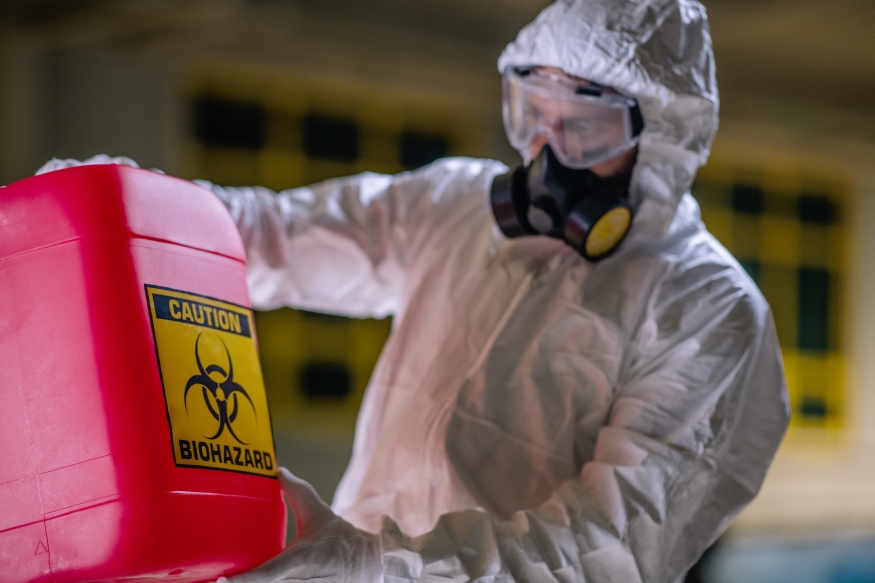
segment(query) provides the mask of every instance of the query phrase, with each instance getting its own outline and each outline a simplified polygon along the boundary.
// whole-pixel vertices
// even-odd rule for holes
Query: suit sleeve
[[[286,306],[358,317],[384,317],[397,311],[403,294],[404,282],[420,251],[437,237],[448,236],[454,216],[469,212],[471,205],[484,205],[489,179],[504,168],[500,163],[482,160],[444,159],[417,171],[391,176],[369,173],[278,192],[259,187],[222,187],[203,181],[198,182],[213,191],[227,207],[238,227],[247,253],[249,289],[253,304],[262,309]]]

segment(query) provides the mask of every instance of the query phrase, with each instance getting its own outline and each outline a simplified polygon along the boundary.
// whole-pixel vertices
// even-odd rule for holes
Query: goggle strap
[[[590,85],[584,85],[578,86],[575,90],[575,94],[580,95],[585,95],[595,97],[602,97],[603,93],[603,87],[598,84],[594,83]]]

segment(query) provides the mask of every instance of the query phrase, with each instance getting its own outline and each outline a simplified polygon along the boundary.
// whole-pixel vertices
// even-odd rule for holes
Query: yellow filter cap
[[[588,257],[598,258],[612,251],[623,238],[629,229],[632,217],[631,212],[627,207],[618,206],[605,213],[595,224],[590,231],[585,243],[585,250]]]

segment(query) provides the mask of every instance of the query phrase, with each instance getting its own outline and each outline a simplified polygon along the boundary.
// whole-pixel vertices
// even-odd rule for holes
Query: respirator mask
[[[643,128],[643,121],[637,101],[596,84],[577,81],[564,76],[542,73],[537,67],[508,69],[503,77],[503,118],[509,142],[523,156],[524,165],[494,179],[491,190],[491,203],[498,226],[507,237],[545,235],[563,240],[590,261],[597,261],[611,254],[618,246],[630,229],[633,212],[628,200],[631,172],[602,179],[589,169],[594,165],[612,159],[635,145]],[[530,159],[531,144],[540,135],[548,141],[535,159]]]

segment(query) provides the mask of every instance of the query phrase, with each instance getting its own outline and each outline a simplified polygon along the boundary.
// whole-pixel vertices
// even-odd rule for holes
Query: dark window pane
[[[264,110],[256,104],[240,103],[209,96],[203,96],[194,103],[195,125],[195,132],[198,139],[205,145],[256,150],[264,146],[266,118]]]
[[[305,396],[311,399],[342,399],[349,396],[352,391],[351,373],[345,364],[338,362],[309,362],[299,370],[299,380],[301,389]]]
[[[347,317],[332,314],[302,310],[300,310],[301,316],[306,320],[318,321],[329,324],[340,325],[345,325],[350,323],[351,319]]]
[[[303,128],[304,140],[304,152],[308,157],[350,162],[354,161],[358,158],[359,144],[359,127],[352,121],[316,115],[309,115],[304,118]]]
[[[826,418],[827,410],[825,402],[819,398],[805,397],[800,404],[800,412],[803,416],[813,418]]]
[[[760,277],[760,265],[758,261],[754,260],[748,260],[740,259],[739,262],[753,281],[759,285]]]
[[[446,139],[440,136],[422,134],[414,132],[404,132],[400,138],[400,153],[402,165],[406,168],[417,168],[432,162],[437,159],[444,157],[448,154],[448,144]]]
[[[725,189],[719,184],[704,180],[697,179],[691,187],[691,192],[701,205],[706,206],[725,204],[725,200],[721,200]]]
[[[798,198],[798,208],[799,216],[802,221],[820,224],[828,224],[834,221],[835,217],[835,208],[833,202],[826,197],[822,196],[803,195]]]
[[[799,312],[798,318],[799,326],[798,346],[802,349],[826,351],[828,347],[828,311],[829,289],[829,274],[826,270],[806,268],[800,268],[798,286]]]
[[[732,207],[736,212],[752,214],[761,214],[763,206],[763,195],[762,191],[758,186],[739,184],[735,184],[732,188],[731,193]]]

